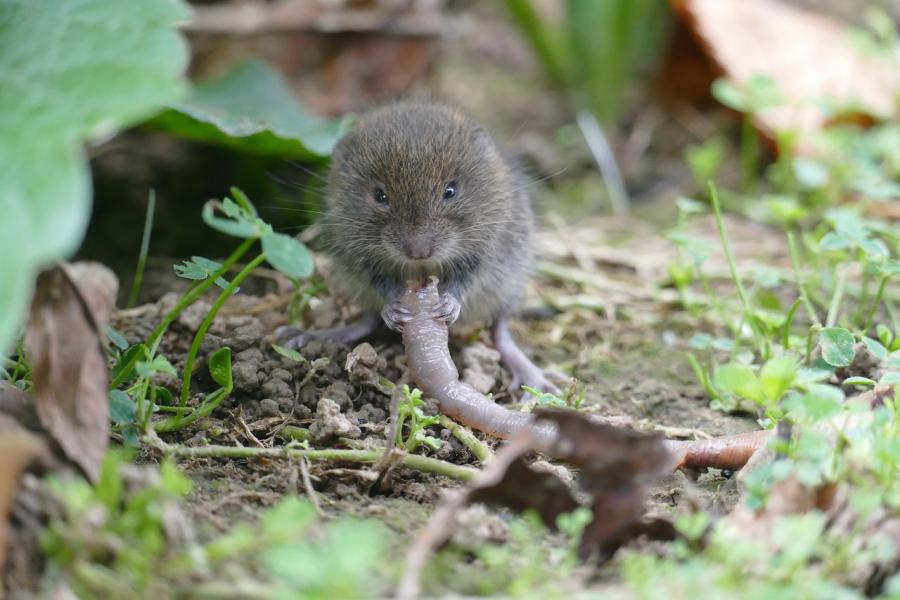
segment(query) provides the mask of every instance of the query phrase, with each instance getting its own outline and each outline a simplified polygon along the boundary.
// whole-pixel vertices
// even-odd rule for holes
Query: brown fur
[[[449,106],[408,100],[376,109],[344,136],[335,148],[323,225],[327,250],[333,261],[331,283],[335,291],[366,310],[376,311],[402,293],[406,279],[424,279],[426,275],[438,275],[442,289],[452,292],[461,303],[460,324],[491,321],[508,313],[520,299],[533,266],[533,213],[520,176],[506,160],[488,133],[476,122]],[[404,255],[403,246],[421,235],[435,241],[435,255],[428,261],[411,261]],[[443,192],[449,182],[456,182],[458,191],[456,198],[444,201]],[[386,206],[375,201],[374,189],[382,188],[390,199]]]

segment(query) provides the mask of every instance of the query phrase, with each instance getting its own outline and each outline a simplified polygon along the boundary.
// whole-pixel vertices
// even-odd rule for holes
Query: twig
[[[319,501],[318,495],[314,489],[309,471],[308,460],[305,456],[299,459],[299,466],[304,489],[317,514],[321,516],[324,514]]]
[[[591,112],[586,110],[579,110],[576,115],[577,123],[592,155],[600,170],[609,195],[611,207],[614,214],[619,215],[628,214],[630,202],[613,153],[599,123]]]
[[[487,445],[477,438],[469,428],[457,423],[445,415],[440,415],[440,424],[449,430],[454,436],[460,442],[473,453],[480,462],[484,463],[493,458],[494,454],[492,450]]]
[[[258,447],[266,447],[252,432],[242,416],[242,411],[239,410],[235,416],[239,426],[245,435]]]
[[[329,449],[306,449],[285,447],[277,448],[255,448],[212,445],[208,446],[192,447],[167,444],[148,435],[144,441],[164,454],[189,458],[256,458],[260,457],[275,458],[305,458],[311,461],[335,461],[339,462],[376,463],[381,457],[383,452],[376,450]],[[436,474],[463,481],[472,481],[479,472],[472,468],[458,465],[432,458],[418,455],[406,455],[398,462],[402,466],[417,470]]]

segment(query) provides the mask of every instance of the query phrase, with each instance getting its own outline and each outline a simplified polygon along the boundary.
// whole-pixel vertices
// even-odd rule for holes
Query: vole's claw
[[[405,324],[412,320],[412,314],[400,303],[399,298],[385,305],[382,311],[381,316],[387,327],[394,331],[401,333]]]
[[[281,326],[275,330],[275,336],[278,344],[296,350],[301,348],[313,340],[328,340],[343,344],[354,344],[373,332],[377,324],[377,317],[373,314],[364,314],[357,321],[347,325],[335,328],[309,331],[293,326]]]
[[[310,339],[309,332],[294,326],[280,326],[275,331],[275,336],[279,345],[286,347],[290,349],[296,350],[304,346]]]
[[[461,305],[457,298],[449,292],[445,292],[440,295],[440,304],[434,310],[431,315],[434,318],[445,322],[448,326],[452,324],[458,319],[461,309]]]

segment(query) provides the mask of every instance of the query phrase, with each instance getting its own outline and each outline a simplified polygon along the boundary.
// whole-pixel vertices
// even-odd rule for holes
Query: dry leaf
[[[19,478],[22,471],[32,459],[45,453],[47,449],[42,439],[25,431],[10,417],[0,415],[0,455],[3,459],[0,463],[0,573],[5,563],[8,527],[8,516],[14,501],[19,485]]]
[[[0,417],[6,416],[10,417],[27,430],[34,432],[44,433],[37,415],[34,402],[30,395],[11,384],[0,380]]]
[[[773,0],[672,0],[673,6],[686,20],[710,55],[729,79],[740,87],[748,85],[755,76],[770,77],[783,97],[784,104],[763,109],[754,115],[756,126],[773,138],[777,132],[794,131],[798,133],[797,151],[810,153],[816,150],[803,135],[821,129],[835,115],[826,112],[825,106],[882,119],[896,118],[898,114],[897,95],[900,90],[900,69],[894,60],[869,52],[855,44],[849,27],[834,19]]]
[[[670,522],[660,519],[642,521],[645,510],[644,504],[649,485],[671,471],[673,460],[660,434],[648,434],[597,422],[577,412],[557,409],[537,412],[537,420],[549,420],[557,425],[559,436],[551,455],[579,468],[579,487],[590,495],[593,518],[583,532],[579,550],[582,557],[597,555],[600,560],[608,560],[624,543],[644,534],[655,539],[673,540],[676,532]]]
[[[25,347],[31,362],[35,402],[41,422],[60,446],[68,458],[78,464],[92,479],[96,479],[108,442],[109,429],[107,395],[108,373],[103,347],[104,334],[116,296],[118,281],[110,270],[100,264],[78,263],[54,268],[44,272],[39,276],[25,335]]]

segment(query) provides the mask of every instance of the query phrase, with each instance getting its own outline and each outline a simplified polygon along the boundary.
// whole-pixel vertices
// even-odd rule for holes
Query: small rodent
[[[433,274],[439,278],[442,301],[437,312],[445,321],[469,325],[479,322],[492,323],[495,342],[505,365],[513,372],[515,388],[522,384],[553,390],[553,384],[515,345],[504,319],[521,299],[534,266],[534,217],[524,178],[511,165],[487,131],[474,120],[449,105],[423,101],[401,101],[370,111],[338,142],[333,153],[325,211],[321,223],[326,252],[333,259],[329,282],[333,290],[371,315],[380,314],[389,327],[398,331],[409,316],[399,301],[408,280],[425,280]],[[370,317],[348,328],[320,333],[349,343],[369,334],[376,319]],[[299,336],[316,334],[291,330]]]

